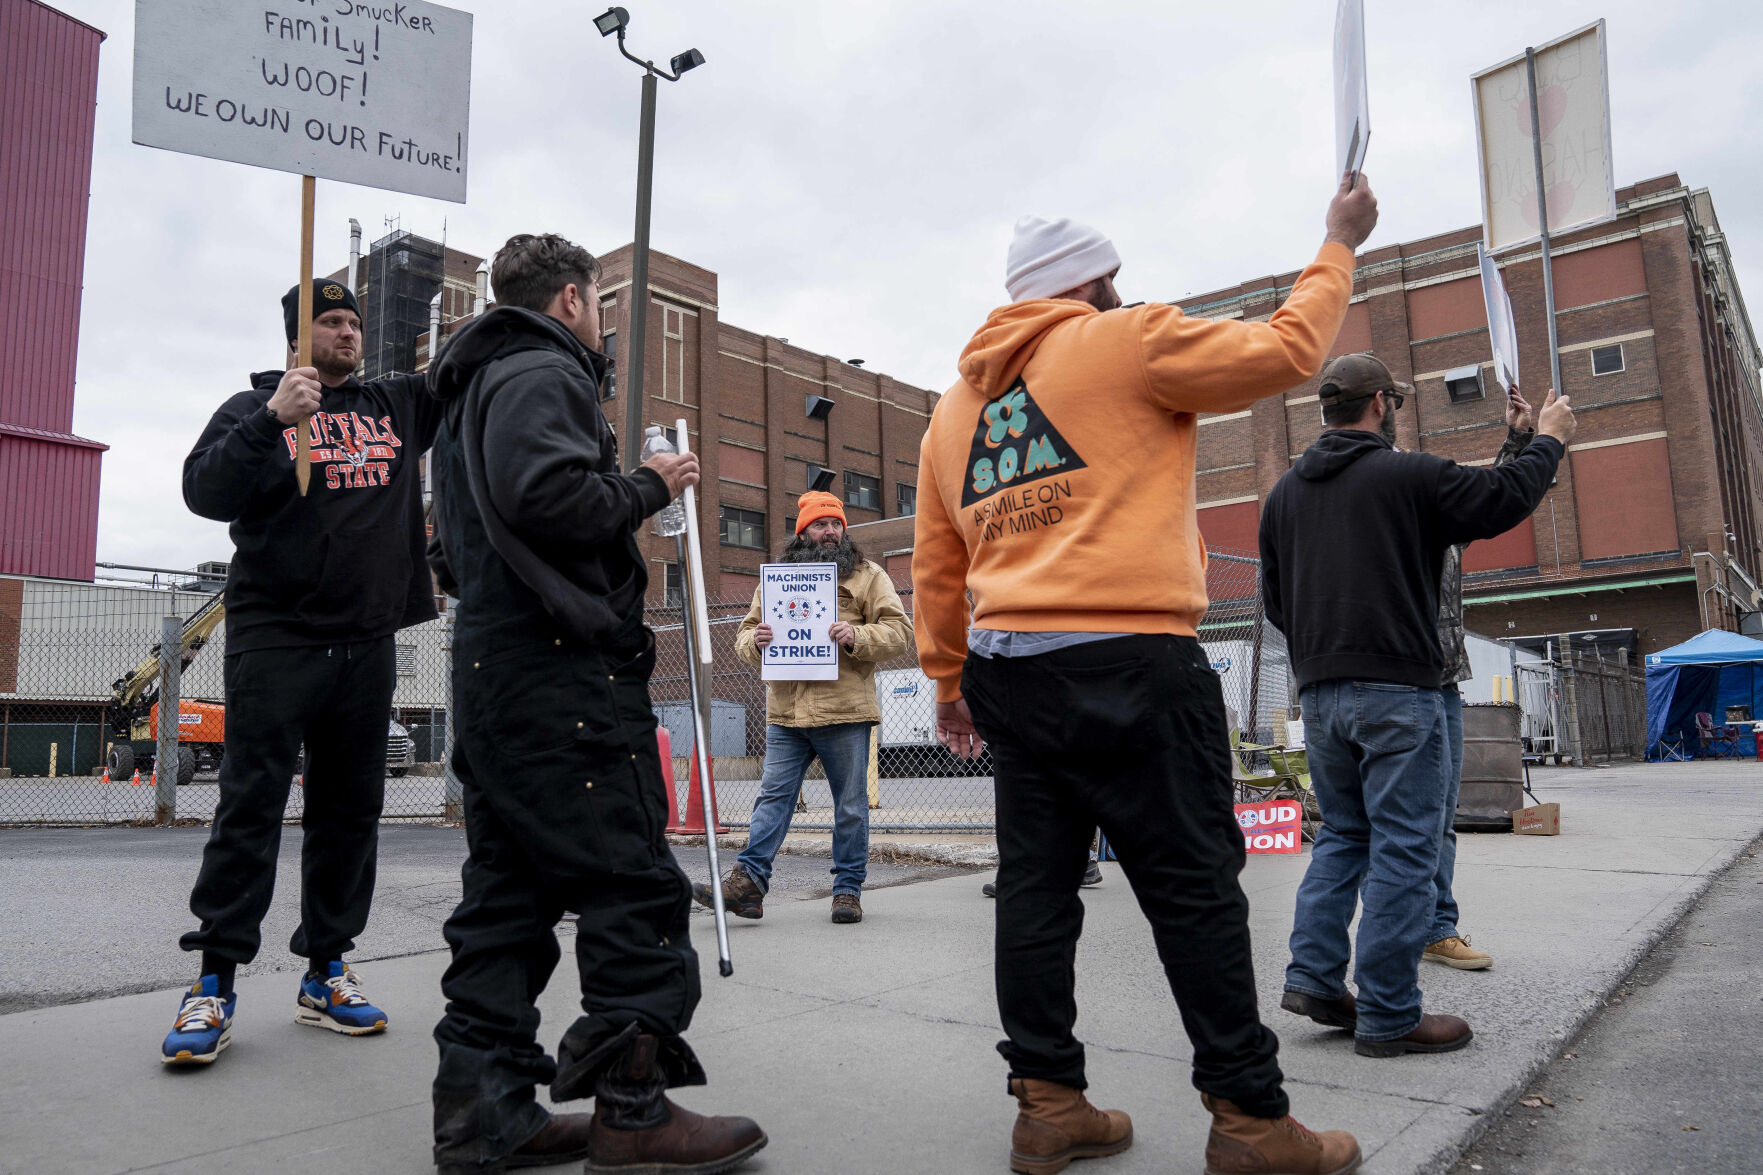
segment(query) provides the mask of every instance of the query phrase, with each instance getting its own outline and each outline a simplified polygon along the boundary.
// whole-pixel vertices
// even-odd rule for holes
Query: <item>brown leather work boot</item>
[[[1037,1079],[1011,1079],[1010,1088],[1021,1108],[1012,1133],[1011,1169],[1023,1175],[1049,1175],[1064,1170],[1073,1160],[1108,1156],[1122,1152],[1132,1145],[1132,1125],[1128,1114],[1118,1110],[1100,1110],[1093,1106],[1079,1089]]]
[[[857,895],[841,893],[833,895],[831,911],[831,922],[843,924],[860,923],[863,917],[860,901]]]
[[[1354,1042],[1357,1055],[1380,1058],[1397,1056],[1407,1053],[1439,1053],[1453,1051],[1467,1046],[1473,1038],[1473,1032],[1467,1022],[1458,1017],[1446,1015],[1423,1014],[1420,1024],[1412,1031],[1404,1036],[1390,1040],[1374,1041],[1359,1038]]]
[[[555,1114],[538,1134],[516,1149],[505,1161],[506,1168],[541,1167],[576,1161],[587,1157],[593,1117],[586,1113]]]
[[[724,905],[727,912],[739,917],[753,919],[762,919],[764,893],[742,867],[737,864],[729,869],[722,880],[722,892]],[[714,908],[714,898],[708,884],[696,883],[692,887],[693,898],[701,905],[708,908]]]
[[[1258,1118],[1243,1111],[1233,1102],[1204,1093],[1201,1100],[1214,1119],[1206,1148],[1206,1175],[1347,1175],[1360,1167],[1363,1158],[1355,1136],[1343,1131],[1312,1132],[1289,1115],[1276,1119]]]
[[[765,1133],[749,1118],[704,1116],[678,1106],[665,1097],[667,1079],[657,1061],[658,1040],[653,1035],[637,1035],[595,1085],[596,1105],[587,1144],[585,1175],[716,1175],[733,1170],[768,1143]]]
[[[1320,1024],[1331,1027],[1353,1029],[1357,1023],[1355,997],[1350,991],[1332,1000],[1289,989],[1283,992],[1280,1007],[1284,1010],[1307,1017]]]

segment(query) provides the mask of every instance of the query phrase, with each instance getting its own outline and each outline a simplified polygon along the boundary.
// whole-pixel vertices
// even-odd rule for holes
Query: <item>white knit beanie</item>
[[[1050,297],[1073,289],[1119,269],[1120,259],[1111,241],[1097,230],[1067,218],[1050,219],[1026,215],[1016,222],[1007,262],[1006,287],[1012,301]]]

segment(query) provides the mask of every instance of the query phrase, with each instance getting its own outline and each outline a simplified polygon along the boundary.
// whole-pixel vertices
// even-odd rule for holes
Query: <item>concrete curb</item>
[[[881,840],[872,839],[869,852],[870,862],[907,865],[948,866],[977,869],[994,868],[998,862],[998,851],[995,841],[929,842]],[[797,856],[831,858],[830,836],[790,836],[783,843],[779,852]],[[746,836],[742,834],[721,834],[717,840],[719,853],[730,858],[746,846]],[[666,840],[677,849],[703,848],[704,838],[700,835],[669,835]]]

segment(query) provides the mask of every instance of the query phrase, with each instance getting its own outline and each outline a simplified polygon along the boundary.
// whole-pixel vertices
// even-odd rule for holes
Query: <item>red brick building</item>
[[[721,321],[716,273],[652,250],[643,421],[670,429],[683,416],[702,463],[699,512],[708,593],[713,600],[748,597],[758,584],[758,565],[772,560],[793,532],[796,502],[817,470],[829,470],[852,526],[915,514],[918,449],[934,400],[933,394],[861,366]],[[603,256],[600,283],[607,351],[617,363],[629,332],[633,247],[626,245]],[[677,601],[678,579],[673,540],[658,538],[646,527],[638,540],[651,570],[650,604]],[[603,409],[621,434],[625,410],[615,373]],[[426,365],[427,337],[416,345],[421,365]],[[461,254],[457,269],[466,272],[468,255]],[[446,321],[443,335],[463,323]],[[449,250],[449,275],[456,266]]]
[[[1619,218],[1554,242],[1554,274],[1562,379],[1580,423],[1555,485],[1531,520],[1494,540],[1473,544],[1464,558],[1468,626],[1493,638],[1632,627],[1641,654],[1676,643],[1708,627],[1737,629],[1743,616],[1763,609],[1763,539],[1757,494],[1763,486],[1763,404],[1758,349],[1710,198],[1669,174],[1618,191]],[[1479,225],[1362,254],[1347,320],[1330,354],[1372,350],[1417,391],[1398,416],[1398,444],[1470,464],[1490,463],[1503,438],[1504,398],[1494,376],[1477,264]],[[1243,411],[1201,418],[1197,481],[1200,526],[1212,546],[1254,550],[1260,501],[1321,430],[1316,380]],[[1527,398],[1539,406],[1549,378],[1540,253],[1534,246],[1501,257],[1517,324]],[[1196,317],[1265,320],[1277,308],[1298,275],[1291,273],[1185,299],[1179,305]]]

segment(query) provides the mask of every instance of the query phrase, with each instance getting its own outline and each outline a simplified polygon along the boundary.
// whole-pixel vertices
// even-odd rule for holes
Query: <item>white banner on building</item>
[[[838,676],[838,646],[829,639],[827,628],[838,620],[838,592],[837,565],[830,563],[764,564],[760,567],[762,622],[770,626],[774,638],[762,653],[762,680],[836,680]]]
[[[1349,171],[1356,176],[1362,167],[1370,134],[1364,29],[1363,0],[1338,0],[1334,40],[1335,123],[1337,167],[1334,179],[1337,184]]]
[[[134,143],[322,178],[460,202],[466,201],[472,15],[421,0],[352,3],[345,0],[276,0],[256,6],[233,0],[137,0],[133,98]]]
[[[1541,133],[1543,188],[1548,208],[1548,231],[1554,235],[1613,219],[1616,215],[1604,20],[1536,48],[1537,104]],[[1476,119],[1486,249],[1494,253],[1539,239],[1537,180],[1525,55],[1521,54],[1471,77]]]
[[[1488,321],[1495,377],[1507,392],[1520,385],[1518,351],[1515,327],[1510,301],[1502,276],[1494,257],[1483,248],[1478,246],[1482,287]]]

